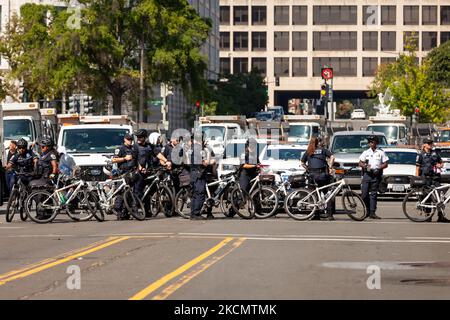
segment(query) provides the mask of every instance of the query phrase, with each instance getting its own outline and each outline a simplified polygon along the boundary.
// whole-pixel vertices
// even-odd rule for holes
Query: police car
[[[383,148],[389,160],[388,168],[383,170],[383,177],[386,188],[383,196],[403,196],[411,190],[410,181],[410,177],[416,175],[416,160],[418,153],[417,149],[399,148]]]

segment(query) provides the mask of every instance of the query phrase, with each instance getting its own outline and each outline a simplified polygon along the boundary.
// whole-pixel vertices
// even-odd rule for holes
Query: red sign
[[[323,68],[322,71],[322,78],[326,80],[329,80],[333,78],[333,69],[329,68]]]

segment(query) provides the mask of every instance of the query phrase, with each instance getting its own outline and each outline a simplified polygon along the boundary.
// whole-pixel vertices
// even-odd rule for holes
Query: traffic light
[[[83,105],[83,111],[84,115],[88,115],[93,113],[93,102],[92,97],[87,95],[83,95],[82,97]]]
[[[321,85],[320,98],[323,100],[328,100],[329,90],[329,85],[325,83]]]
[[[412,123],[415,124],[417,123],[417,116],[418,115],[414,114],[412,116]]]
[[[21,80],[19,83],[18,94],[18,98],[20,102],[26,102],[26,94],[25,90],[24,81]]]
[[[80,106],[79,101],[77,96],[73,95],[69,97],[69,108],[68,112],[71,113],[79,113],[80,111]]]
[[[275,84],[277,87],[280,86],[280,79],[281,78],[277,77],[275,79]]]
[[[195,106],[197,109],[198,111],[201,107],[201,103],[198,99],[195,104]]]
[[[417,107],[415,109],[415,114],[419,115],[418,114],[420,113],[420,109],[421,108]]]

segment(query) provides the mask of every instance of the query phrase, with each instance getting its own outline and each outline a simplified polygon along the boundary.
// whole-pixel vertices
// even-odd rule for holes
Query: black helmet
[[[424,140],[423,143],[426,144],[432,145],[434,142],[432,139],[428,138]]]
[[[41,140],[40,145],[43,146],[50,147],[50,148],[54,146],[54,143],[52,139],[50,138],[45,138]]]
[[[148,135],[148,134],[147,130],[143,129],[138,129],[135,133],[136,137],[140,138],[141,137],[147,137]]]
[[[25,139],[21,138],[23,139],[18,140],[17,145],[18,148],[28,148],[28,143]]]
[[[367,138],[367,139],[369,143],[372,142],[374,142],[378,144],[379,143],[379,139],[378,136],[374,135],[372,135]]]
[[[254,146],[256,146],[257,142],[257,140],[255,138],[251,137],[247,139],[245,146],[248,147],[251,145]]]

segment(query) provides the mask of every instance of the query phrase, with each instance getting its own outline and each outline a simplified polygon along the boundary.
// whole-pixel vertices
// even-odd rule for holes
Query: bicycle
[[[125,207],[135,219],[141,221],[145,220],[145,209],[142,202],[134,193],[130,186],[132,183],[134,173],[127,173],[127,174],[101,182],[95,182],[91,183],[89,190],[91,194],[93,193],[97,195],[98,201],[95,208],[100,212],[99,216],[104,220],[105,218],[105,214],[110,215],[116,214],[114,210],[115,202],[117,196],[122,195],[124,200]]]
[[[28,196],[30,192],[30,187],[25,185],[22,180],[23,177],[33,177],[33,174],[29,173],[19,172],[21,173],[16,173],[17,180],[12,189],[10,196],[8,200],[6,211],[6,222],[11,223],[16,213],[19,212],[20,214],[20,219],[25,222],[28,218],[25,208],[25,201]]]
[[[437,210],[442,212],[445,218],[449,210],[450,206],[446,205],[450,202],[450,185],[437,186],[431,186],[432,178],[418,177],[411,177],[411,185],[413,188],[405,197],[402,204],[403,212],[407,218],[414,222],[423,222],[430,221]]]
[[[367,209],[363,199],[350,188],[345,179],[342,179],[338,181],[318,188],[317,185],[309,174],[304,174],[308,188],[301,188],[296,190],[289,194],[285,201],[284,205],[286,213],[295,220],[299,220],[301,221],[310,219],[315,213],[318,210],[324,210],[327,208],[327,204],[343,190],[342,195],[342,204],[346,213],[352,220],[359,221],[363,221],[367,216]],[[329,189],[326,195],[322,192],[325,189]],[[310,185],[314,186],[313,190],[309,187]]]
[[[61,180],[67,185],[60,188],[56,187],[56,190],[52,193],[46,190],[39,189],[31,192],[26,201],[26,205],[27,213],[31,220],[40,224],[51,223],[62,210],[74,221],[88,221],[93,217],[102,222],[101,216],[97,216],[95,207],[98,199],[89,192],[89,187],[88,183],[81,179],[72,182],[70,177],[66,177]],[[37,215],[32,215],[34,211]]]
[[[162,211],[166,217],[172,217],[175,211],[174,204],[174,196],[172,190],[172,186],[171,179],[169,174],[165,175],[168,171],[160,167],[155,173],[146,178],[146,181],[151,181],[151,183],[145,186],[144,193],[142,200],[143,201],[151,194],[149,201],[150,205],[150,211],[153,217],[155,217]]]

